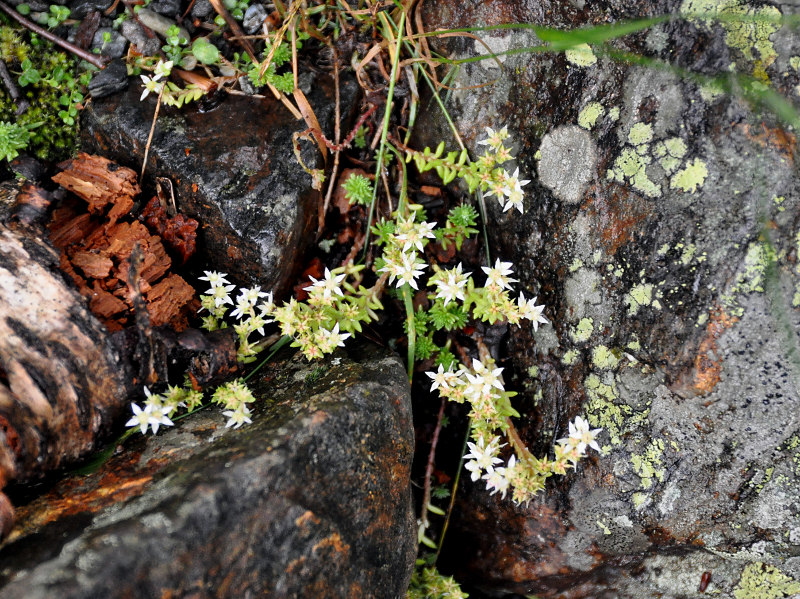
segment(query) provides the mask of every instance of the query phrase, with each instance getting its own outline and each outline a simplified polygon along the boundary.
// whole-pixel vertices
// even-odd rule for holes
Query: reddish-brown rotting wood
[[[126,219],[140,190],[134,171],[117,165],[101,157],[82,154],[60,165],[64,170],[52,179],[87,203],[89,208],[79,202],[69,202],[55,210],[49,227],[53,244],[62,251],[61,266],[76,284],[80,293],[90,300],[90,308],[110,331],[116,331],[134,323],[133,308],[127,283],[131,252],[137,243],[142,253],[140,288],[145,297],[153,326],[168,325],[180,331],[188,326],[188,316],[196,301],[191,287],[177,275],[170,274],[173,264],[168,247],[182,264],[192,255],[195,249],[197,222],[179,214],[169,219],[157,198],[150,201],[138,220]]]
[[[107,216],[109,222],[113,224],[119,218],[129,213],[134,204],[133,198],[141,192],[136,174],[133,170],[120,166],[102,157],[80,153],[78,157],[60,164],[61,172],[53,177],[54,181],[87,202],[90,214],[101,213],[108,204],[114,204]]]
[[[195,252],[198,222],[181,214],[177,214],[173,217],[169,217],[159,198],[153,197],[144,208],[140,216],[150,230],[156,232],[181,260],[181,264],[185,263],[191,255]]]

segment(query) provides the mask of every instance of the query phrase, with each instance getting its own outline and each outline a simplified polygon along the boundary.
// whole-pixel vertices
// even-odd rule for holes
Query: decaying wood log
[[[78,459],[94,449],[103,432],[107,435],[129,401],[135,386],[131,368],[110,342],[108,333],[89,311],[83,298],[68,284],[58,267],[59,258],[43,237],[31,228],[0,226],[0,431],[0,487],[11,480],[26,481]],[[0,529],[5,536],[11,524],[11,507],[3,494]]]
[[[128,171],[99,158],[82,155],[55,178],[89,202],[90,215],[68,201],[52,212],[50,240],[40,222],[46,217],[53,195],[27,184],[19,194],[9,222],[0,224],[0,491],[12,481],[28,482],[88,455],[116,432],[129,413],[131,402],[142,398],[142,384],[157,385],[181,382],[185,372],[200,386],[228,377],[237,370],[234,336],[230,330],[210,334],[186,328],[195,290],[178,275],[170,272],[171,262],[159,236],[121,212],[120,206],[132,206],[138,187]],[[0,493],[0,539],[8,533],[13,521],[13,507],[5,494]],[[177,223],[183,242],[190,232],[184,219]],[[132,269],[136,274],[135,289],[128,278]],[[133,303],[140,303],[140,314],[134,314]]]

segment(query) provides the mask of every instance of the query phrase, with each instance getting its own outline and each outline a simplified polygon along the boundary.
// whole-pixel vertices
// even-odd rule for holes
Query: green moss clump
[[[31,105],[20,115],[16,114],[17,107],[7,94],[0,93],[0,122],[13,123],[30,130],[30,138],[25,152],[44,160],[57,161],[69,157],[76,147],[78,126],[74,105],[83,98],[80,89],[77,62],[74,58],[60,51],[50,43],[26,32],[4,25],[0,30],[0,56],[5,61],[12,76],[18,81],[22,79],[25,85],[20,82],[20,90]],[[32,75],[35,70],[38,77]]]

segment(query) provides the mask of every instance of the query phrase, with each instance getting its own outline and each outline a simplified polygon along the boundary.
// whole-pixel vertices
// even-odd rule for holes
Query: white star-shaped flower
[[[343,297],[343,292],[340,287],[340,283],[345,279],[345,273],[333,276],[331,272],[326,266],[323,278],[318,280],[312,276],[308,277],[313,281],[313,284],[303,289],[312,293],[321,291],[323,299],[328,299],[332,298],[332,293]]]
[[[483,271],[487,274],[486,288],[492,285],[495,285],[501,289],[511,288],[510,284],[517,281],[516,279],[512,279],[509,275],[513,274],[512,267],[512,263],[508,262],[502,262],[497,258],[494,268],[485,267],[481,267]]]
[[[133,415],[130,420],[126,423],[126,427],[140,427],[141,434],[146,434],[148,428],[150,423],[150,413],[147,407],[143,410],[137,403],[131,403]]]

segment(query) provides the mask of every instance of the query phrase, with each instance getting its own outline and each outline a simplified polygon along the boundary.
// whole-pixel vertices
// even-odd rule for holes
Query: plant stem
[[[414,311],[410,285],[406,282],[402,288],[402,292],[406,314],[407,325],[408,349],[407,359],[408,363],[408,378],[411,383],[413,375],[416,335],[414,317]]]
[[[445,397],[442,397],[440,407],[437,416],[436,425],[434,430],[426,466],[423,489],[423,494],[420,518],[426,529],[428,524],[428,506],[430,502],[431,490],[431,478],[433,473],[435,454],[442,426],[441,425],[447,400]]]
[[[383,168],[383,163],[391,114],[396,77],[399,63],[399,59],[406,13],[405,9],[401,14],[391,72],[382,127],[380,144],[378,149],[376,173],[375,178],[376,183],[373,187],[373,195],[368,215],[367,227],[365,245],[365,255],[369,244],[370,231],[373,219],[378,187],[377,183],[380,179]]]

